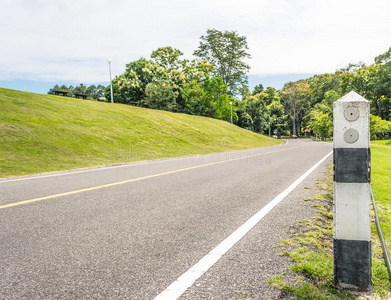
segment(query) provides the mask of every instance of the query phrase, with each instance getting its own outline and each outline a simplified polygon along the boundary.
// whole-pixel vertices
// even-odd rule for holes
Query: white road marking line
[[[174,300],[179,298],[187,289],[193,285],[195,281],[203,275],[207,271],[229,250],[243,237],[265,216],[287,196],[291,192],[323,162],[334,152],[331,151],[287,188],[253,216],[205,256],[197,263],[189,269],[155,298],[153,300]]]

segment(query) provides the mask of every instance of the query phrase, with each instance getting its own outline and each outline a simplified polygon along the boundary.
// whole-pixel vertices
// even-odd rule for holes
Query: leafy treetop
[[[222,78],[224,83],[228,85],[229,91],[232,95],[236,96],[240,93],[240,89],[247,86],[247,78],[246,74],[251,67],[243,60],[251,58],[251,54],[247,53],[248,48],[247,41],[245,36],[241,36],[235,31],[227,31],[223,32],[215,29],[208,29],[206,36],[201,36],[201,40],[198,49],[194,51],[193,55],[212,63],[215,69],[213,74]]]

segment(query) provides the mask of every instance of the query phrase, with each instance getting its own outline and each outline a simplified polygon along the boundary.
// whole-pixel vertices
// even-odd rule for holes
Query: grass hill
[[[0,178],[6,177],[103,165],[115,164],[145,160],[194,155],[276,145],[279,141],[245,130],[224,121],[208,118],[148,109],[119,104],[114,104],[56,96],[36,94],[0,88]]]

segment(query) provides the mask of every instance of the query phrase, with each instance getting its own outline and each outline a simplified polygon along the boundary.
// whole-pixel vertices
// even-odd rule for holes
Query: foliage
[[[266,104],[263,100],[261,94],[258,95],[247,97],[244,104],[244,113],[240,114],[242,119],[239,120],[240,124],[245,124],[246,128],[255,132],[260,133],[266,132],[268,128],[269,118],[269,112],[266,106]]]
[[[280,101],[280,98],[274,88],[269,87],[265,90],[252,96],[248,96],[238,104],[237,110],[238,118],[237,125],[244,128],[260,133],[268,132],[270,126],[271,133],[281,136],[285,133],[287,123],[287,119],[284,108]]]
[[[248,130],[254,131],[253,124],[253,120],[251,116],[247,113],[245,103],[244,104],[242,103],[236,108],[236,112],[238,116],[237,124],[238,126]]]
[[[270,103],[267,107],[269,114],[269,120],[272,134],[276,134],[280,139],[281,136],[286,134],[287,121],[287,117],[283,106],[278,98]]]
[[[152,58],[153,62],[157,64],[167,71],[176,70],[183,68],[185,61],[179,59],[183,54],[180,50],[170,47],[164,47],[162,48],[158,48],[157,50],[153,51],[151,55],[151,60]]]
[[[389,50],[384,53],[380,55],[375,58],[375,63],[379,63],[381,64],[386,63],[390,61],[391,61],[391,48],[390,46]]]
[[[379,117],[384,120],[391,120],[391,48],[386,52],[376,57],[374,64],[367,66],[361,62],[355,64],[351,63],[347,66],[338,70],[334,73],[317,75],[305,80],[306,84],[301,80],[291,83],[286,84],[280,92],[282,102],[286,112],[290,119],[290,125],[294,133],[296,126],[297,133],[300,134],[303,128],[315,129],[315,133],[319,134],[320,126],[315,126],[315,122],[319,125],[320,120],[324,120],[330,124],[326,117],[327,112],[324,110],[319,110],[319,104],[322,103],[322,107],[332,109],[331,103],[351,91],[355,91],[370,102],[371,114]],[[328,124],[322,124],[324,134],[328,131]],[[304,87],[307,83],[308,90]],[[300,86],[301,91],[298,91]]]
[[[333,126],[332,119],[330,113],[325,112],[324,109],[320,108],[321,107],[317,108],[311,111],[310,116],[309,127],[315,134],[320,135],[321,138],[325,139],[331,136],[332,134]]]
[[[205,92],[206,100],[205,102],[206,108],[205,110],[208,115],[215,118],[230,121],[231,115],[231,101],[234,106],[234,100],[228,93],[228,87],[223,81],[222,77],[206,77],[202,83],[202,87]],[[237,115],[233,107],[232,114],[233,112],[233,120],[237,121]]]
[[[255,86],[253,90],[252,95],[255,95],[261,93],[264,89],[263,85],[261,84],[259,84]]]
[[[328,137],[332,136],[333,126],[333,102],[340,98],[339,94],[335,90],[330,90],[324,94],[324,98],[321,102],[316,104],[309,112],[308,129],[317,135],[324,139],[328,138]]]
[[[79,93],[80,94],[85,94],[87,95],[87,99],[94,100],[100,100],[104,97],[104,93],[105,87],[101,85],[95,86],[97,85],[92,85],[88,87],[85,85],[81,83],[80,85],[73,87],[72,85],[68,87],[64,85],[60,86],[56,84],[54,87],[49,90],[48,94],[50,94],[55,95],[54,91],[63,91],[68,92],[68,97],[75,97],[75,94]]]
[[[375,140],[381,138],[383,138],[385,133],[391,133],[391,121],[382,120],[379,116],[371,115],[370,118],[370,127],[371,139]]]
[[[367,66],[363,63],[351,63],[333,73],[320,74],[307,79],[286,83],[281,91],[269,87],[265,88],[260,84],[256,85],[251,93],[246,84],[246,73],[250,68],[244,61],[249,57],[246,37],[240,36],[234,31],[219,31],[215,29],[208,29],[206,35],[201,37],[199,48],[193,53],[200,59],[190,61],[183,58],[183,51],[170,47],[161,47],[152,52],[150,59],[141,58],[126,65],[125,72],[113,80],[113,90],[114,102],[121,103],[140,102],[149,98],[150,107],[167,110],[175,108],[188,114],[203,115],[230,121],[230,102],[232,102],[234,123],[241,127],[261,133],[267,132],[270,124],[271,133],[279,135],[288,134],[301,136],[304,129],[325,138],[331,135],[332,127],[332,103],[352,90],[356,91],[370,102],[371,114],[373,115],[371,124],[372,138],[382,138],[385,132],[389,131],[386,121],[391,121],[391,49],[375,58],[375,63]],[[76,92],[87,94],[90,99],[102,99],[103,86],[88,86],[81,84],[75,87],[56,86],[48,92],[52,94],[54,89],[68,91],[71,96]],[[104,91],[107,101],[110,101],[110,85]],[[242,95],[242,101],[234,100],[231,95]],[[145,93],[149,86],[149,96]],[[158,95],[164,98],[157,100]]]
[[[114,80],[113,81],[114,102],[123,103],[127,104],[131,102],[137,102],[145,98],[145,91],[146,87],[149,83],[153,83],[159,79],[165,78],[165,74],[163,68],[156,64],[144,58],[140,58],[139,60],[127,64],[125,72]],[[110,99],[110,86],[107,86],[105,93],[106,99]]]
[[[174,91],[172,86],[163,82],[158,82],[156,83],[149,83],[146,88],[146,101],[149,107],[155,109],[166,110],[170,110],[174,107],[176,103]]]
[[[156,85],[158,85],[168,92],[168,87],[170,87],[174,96],[174,102],[177,98],[181,103],[181,100],[177,97],[181,97],[182,89],[183,85],[187,82],[185,75],[183,71],[186,66],[187,60],[181,60],[180,57],[184,55],[180,50],[170,47],[163,47],[156,50],[152,52],[151,57],[151,62],[160,67],[163,71],[160,76],[155,80],[160,82]]]
[[[300,80],[296,82],[290,82],[284,85],[284,86],[280,93],[281,95],[281,101],[284,106],[286,112],[290,119],[292,128],[291,135],[297,135],[297,128],[301,123],[302,118],[306,113],[306,109],[308,109],[308,103],[310,103],[310,88],[308,83],[304,80]]]
[[[143,58],[128,64],[125,73],[116,78],[113,82],[114,88],[113,90],[115,102],[125,103],[136,102],[143,100],[147,102],[150,108],[166,110],[170,110],[174,108],[182,109],[186,112],[192,114],[206,114],[214,118],[230,121],[231,117],[231,107],[230,102],[235,101],[228,93],[228,87],[223,81],[221,77],[215,76],[211,77],[210,75],[214,70],[213,65],[204,60],[200,61],[194,60],[190,61],[180,58],[183,54],[180,50],[169,47],[163,47],[152,52],[150,61]],[[232,114],[233,120],[237,121],[237,114],[233,108]],[[105,93],[109,93],[108,87]]]
[[[228,85],[228,88],[231,95],[235,96],[240,93],[240,89],[247,86],[247,79],[246,74],[251,67],[243,61],[252,57],[247,52],[248,47],[246,38],[245,36],[241,36],[235,31],[227,31],[223,32],[215,29],[207,29],[206,36],[201,36],[198,50],[194,51],[193,55],[212,64],[215,68],[214,75],[222,78],[224,83]]]
[[[340,95],[340,84],[341,80],[339,71],[333,74],[324,73],[326,74],[316,75],[306,80],[309,85],[310,92],[311,96],[310,102],[312,106],[320,102],[325,98],[325,94],[330,91],[334,91]]]
[[[194,115],[206,114],[207,108],[207,101],[206,92],[201,86],[197,80],[192,80],[184,86],[182,91],[183,103],[185,113],[189,114]]]

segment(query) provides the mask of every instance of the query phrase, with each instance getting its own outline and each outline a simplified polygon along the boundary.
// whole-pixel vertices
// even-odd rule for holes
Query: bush
[[[385,133],[390,132],[391,132],[391,122],[382,119],[378,116],[375,116],[371,114],[370,119],[370,132],[371,138],[372,140],[381,139],[383,138]]]
[[[174,92],[172,87],[167,83],[151,83],[146,86],[146,101],[150,108],[164,110],[171,110],[176,104],[176,100]]]

